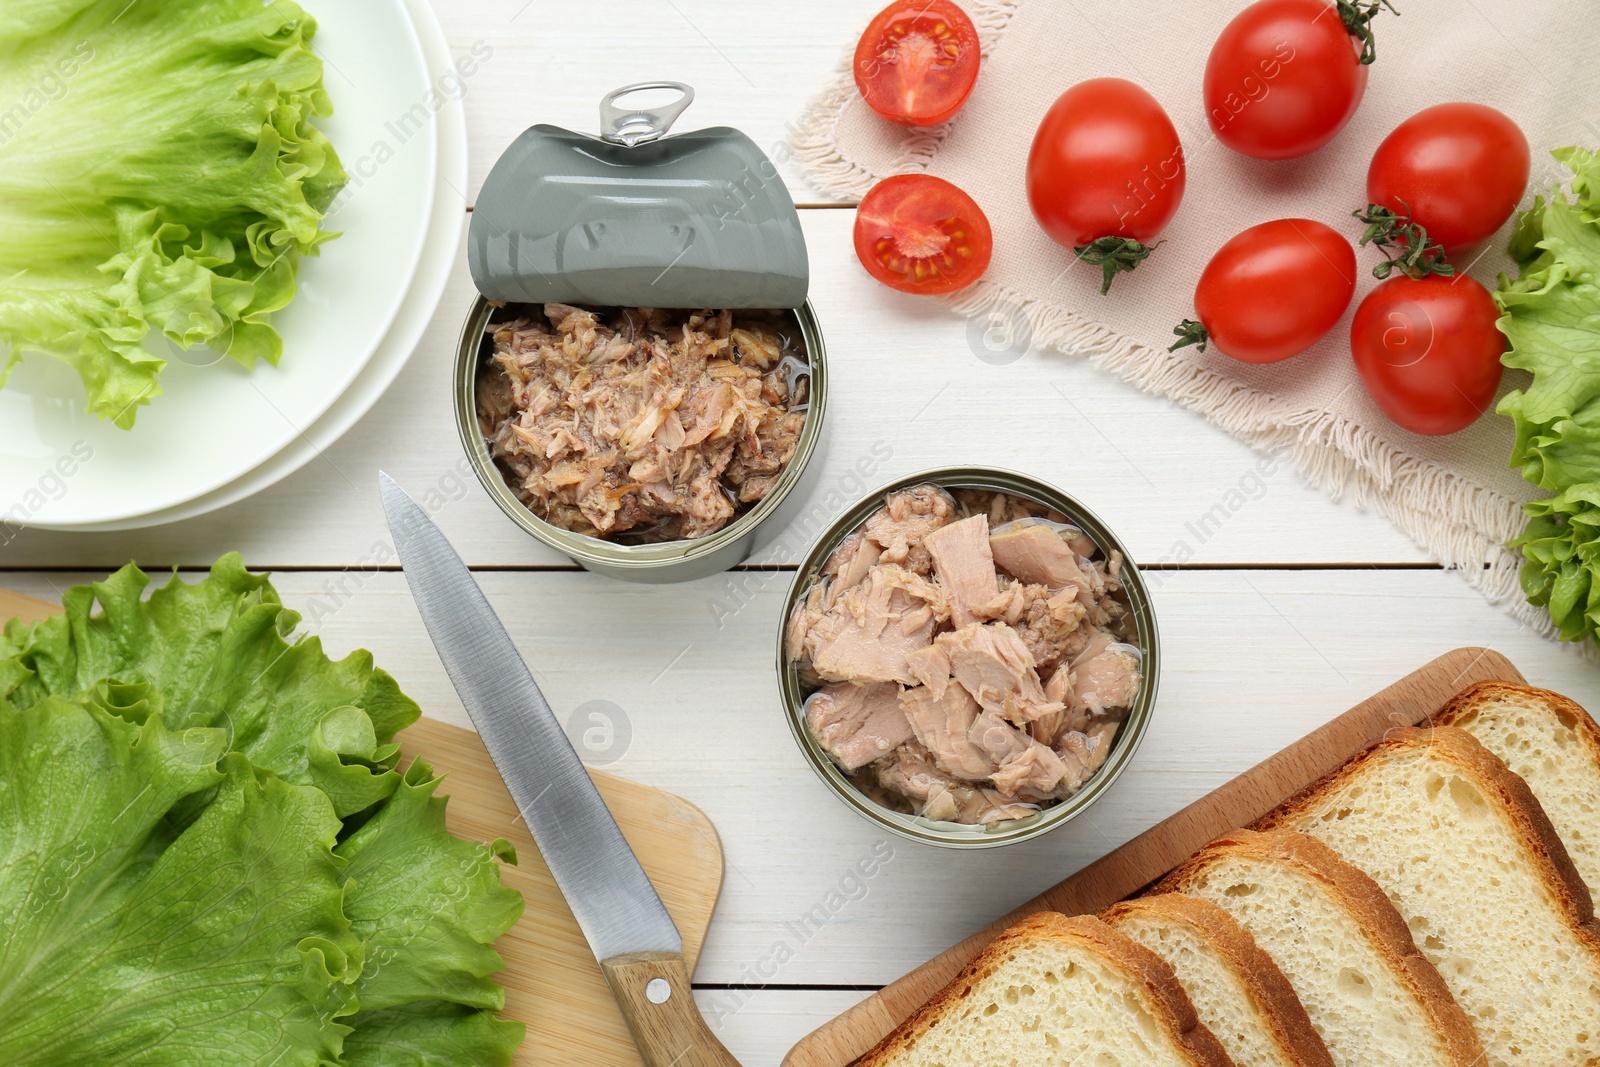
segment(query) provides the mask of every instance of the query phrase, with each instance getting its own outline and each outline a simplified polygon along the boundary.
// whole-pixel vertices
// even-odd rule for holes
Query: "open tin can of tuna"
[[[824,342],[808,296],[809,264],[798,214],[774,163],[746,135],[727,126],[667,135],[694,93],[681,83],[654,82],[617,89],[602,100],[600,137],[535,124],[508,148],[485,181],[470,222],[468,259],[479,295],[462,330],[452,379],[461,443],[482,484],[504,513],[527,533],[597,574],[651,583],[693,580],[734,567],[778,532],[819,464],[828,386]],[[621,99],[663,90],[679,97],[667,106],[629,110]]]
[[[915,474],[878,488],[845,511],[816,541],[803,559],[783,605],[777,644],[777,679],[786,721],[806,761],[834,794],[865,819],[901,837],[943,847],[981,849],[1031,839],[1073,820],[1104,795],[1129,764],[1148,730],[1159,681],[1159,635],[1148,589],[1120,539],[1088,508],[1050,484],[1020,473],[985,467],[945,467]],[[988,595],[1000,588],[993,606],[968,620],[939,621],[933,601],[956,598],[958,538],[934,545],[934,531],[959,535],[967,520],[980,525]],[[1016,690],[983,692],[957,660],[965,652],[987,675],[1008,666],[1028,675],[1035,712],[1058,717],[1044,741],[1054,755],[1033,751],[1042,717],[1018,729],[1006,720],[1029,697]],[[1133,660],[1122,692],[1112,697],[1103,677],[1091,712],[1078,700],[1095,671],[1091,659],[1101,653]],[[1052,795],[1030,797],[1023,782],[1002,783],[1008,770],[993,742],[993,730],[1016,757],[1009,769],[1053,770],[1050,782],[1029,782]],[[846,639],[864,636],[887,607],[883,628],[893,645],[867,648],[871,663],[838,655]],[[832,721],[813,715],[815,701],[836,695]],[[1055,550],[1061,584],[1047,576],[1046,548]],[[1109,615],[1076,610],[1087,599],[1112,607]],[[953,767],[945,757],[978,760],[980,768]],[[895,718],[900,734],[883,726],[881,715]],[[1034,650],[1053,641],[1061,646],[1039,657]],[[920,702],[939,683],[944,696]],[[941,665],[931,678],[925,652]],[[884,690],[883,706],[873,704],[875,690]],[[997,807],[1006,816],[983,821]]]

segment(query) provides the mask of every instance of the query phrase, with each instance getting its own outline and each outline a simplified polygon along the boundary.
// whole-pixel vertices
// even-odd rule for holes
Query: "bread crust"
[[[1259,947],[1250,933],[1242,927],[1225,910],[1210,901],[1180,893],[1162,893],[1119,903],[1102,914],[1108,924],[1117,929],[1118,921],[1143,914],[1188,929],[1201,938],[1224,959],[1241,980],[1257,1012],[1284,1058],[1298,1067],[1334,1067],[1334,1062],[1292,987],[1271,957]]]
[[[1600,774],[1600,726],[1582,706],[1569,698],[1553,691],[1501,682],[1490,681],[1475,684],[1456,696],[1430,718],[1429,724],[1435,727],[1461,728],[1462,722],[1476,713],[1483,705],[1506,699],[1527,698],[1544,704],[1564,724],[1570,727]]]
[[[1052,911],[1027,916],[1006,930],[965,967],[955,979],[857,1062],[853,1067],[885,1067],[895,1056],[912,1048],[920,1038],[972,992],[973,985],[995,972],[1006,960],[1013,948],[1038,940],[1054,941],[1088,950],[1129,976],[1145,993],[1149,1008],[1195,1067],[1233,1067],[1231,1061],[1212,1033],[1200,1024],[1194,1008],[1169,965],[1158,956],[1092,916],[1067,917]]]
[[[1600,960],[1600,926],[1596,925],[1592,897],[1552,823],[1525,781],[1467,731],[1451,726],[1395,729],[1365,752],[1256,822],[1255,829],[1284,827],[1307,814],[1316,798],[1363,774],[1375,761],[1424,751],[1450,762],[1474,781],[1484,793],[1498,800],[1511,826],[1537,866],[1577,938]]]
[[[1555,714],[1571,726],[1600,766],[1600,727],[1583,707],[1564,695],[1548,690],[1496,681],[1484,681],[1470,686],[1447,703],[1428,720],[1432,726],[1460,727],[1461,721],[1478,710],[1484,704],[1506,698],[1531,698],[1548,705]]]
[[[1152,893],[1182,892],[1189,881],[1218,858],[1231,855],[1289,866],[1323,886],[1368,934],[1372,947],[1384,958],[1419,1003],[1456,1067],[1481,1067],[1485,1054],[1471,1021],[1453,997],[1442,977],[1416,946],[1405,921],[1375,881],[1358,868],[1344,861],[1334,850],[1311,836],[1287,830],[1238,830],[1215,839],[1156,885]]]

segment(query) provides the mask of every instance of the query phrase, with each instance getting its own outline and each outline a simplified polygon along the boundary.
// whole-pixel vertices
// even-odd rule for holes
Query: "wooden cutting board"
[[[523,917],[497,944],[507,969],[495,977],[507,990],[505,1016],[528,1024],[528,1034],[514,1061],[519,1067],[644,1067],[626,1026],[584,938],[522,822],[504,784],[475,733],[425,717],[399,735],[406,763],[419,756],[448,778],[439,792],[451,797],[445,813],[449,830],[467,840],[488,841],[502,836],[514,844],[520,863],[502,868],[503,881],[523,893],[527,905]],[[723,857],[717,832],[700,809],[674,795],[598,771],[589,772],[678,927],[691,975],[704,940],[723,881]],[[0,589],[0,622],[16,616],[31,622],[61,612],[60,606]]]
[[[421,757],[448,777],[441,791],[451,796],[446,812],[448,829],[465,839],[483,841],[505,836],[517,849],[519,865],[502,869],[503,882],[521,891],[528,905],[521,920],[496,944],[508,967],[497,978],[507,989],[506,1016],[527,1023],[529,1033],[514,1062],[520,1067],[580,1065],[587,1067],[642,1067],[642,1062],[598,965],[476,733],[424,717],[399,736],[406,757]],[[708,929],[723,877],[722,850],[714,827],[699,809],[677,796],[597,771],[589,773],[678,927],[691,975]]]
[[[802,1039],[786,1056],[782,1067],[844,1067],[863,1055],[937,992],[1002,931],[1026,914],[1049,910],[1072,915],[1097,913],[1157,880],[1219,834],[1248,825],[1353,757],[1395,727],[1415,726],[1464,689],[1480,681],[1500,680],[1523,684],[1522,675],[1503,655],[1484,648],[1461,648],[1440,657],[1333,720],[881,990]]]

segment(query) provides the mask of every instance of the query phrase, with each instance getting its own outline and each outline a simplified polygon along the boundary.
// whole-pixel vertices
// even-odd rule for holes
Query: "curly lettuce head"
[[[260,358],[276,364],[283,346],[269,319],[295,296],[298,261],[332,236],[319,230],[323,215],[347,179],[335,151],[311,120],[332,114],[321,62],[310,47],[317,23],[291,0],[70,0],[61,4],[22,0],[0,12],[0,339],[11,351],[0,377],[28,352],[47,353],[73,366],[85,386],[89,411],[127,429],[159,389],[164,361],[143,344],[153,330],[181,346],[209,345],[249,368]]]

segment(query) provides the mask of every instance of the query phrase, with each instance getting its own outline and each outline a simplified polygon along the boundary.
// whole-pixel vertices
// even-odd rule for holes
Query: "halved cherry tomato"
[[[1501,379],[1505,337],[1495,328],[1499,313],[1491,294],[1470,276],[1428,274],[1419,278],[1397,273],[1376,287],[1359,306],[1352,321],[1351,342],[1355,366],[1374,401],[1395,423],[1417,434],[1442,435],[1459,431],[1475,421],[1493,400]]]
[[[934,295],[954,292],[976,281],[988,268],[994,243],[988,219],[969,194],[949,182],[927,174],[894,175],[873,187],[858,207],[854,227],[854,244],[859,259],[868,272],[883,284],[903,292]]]
[[[1026,169],[1026,191],[1034,217],[1051,238],[1104,271],[1102,292],[1106,292],[1117,270],[1130,270],[1151,251],[1147,243],[1163,230],[1178,209],[1185,188],[1185,165],[1179,136],[1169,117],[1152,95],[1132,82],[1115,78],[1097,78],[1078,83],[1064,92],[1047,111],[1032,142]]]
[[[1196,342],[1203,351],[1208,342],[1235,359],[1252,363],[1272,363],[1297,355],[1319,340],[1339,321],[1353,296],[1357,270],[1355,254],[1349,241],[1330,227],[1314,220],[1289,218],[1249,227],[1224,244],[1208,263],[1197,284],[1194,305],[1200,321],[1187,320],[1175,332],[1181,337],[1172,349]]]
[[[1362,100],[1374,51],[1369,21],[1381,5],[1353,0],[1260,0],[1245,8],[1228,23],[1213,46],[1204,72],[1203,95],[1208,121],[1221,142],[1244,155],[1262,159],[1282,159],[1302,156],[1325,145],[1348,123]]]
[[[1446,256],[1454,257],[1488,238],[1509,218],[1524,193],[1530,173],[1530,151],[1525,135],[1511,119],[1493,108],[1474,103],[1445,103],[1426,108],[1403,122],[1382,141],[1372,158],[1367,181],[1367,199],[1426,228],[1429,239],[1443,246]]]
[[[964,104],[977,79],[981,55],[976,29],[968,15],[951,0],[897,0],[875,17],[858,42],[854,58],[854,79],[866,103],[878,114],[891,121],[910,126],[934,126],[949,120]]]

